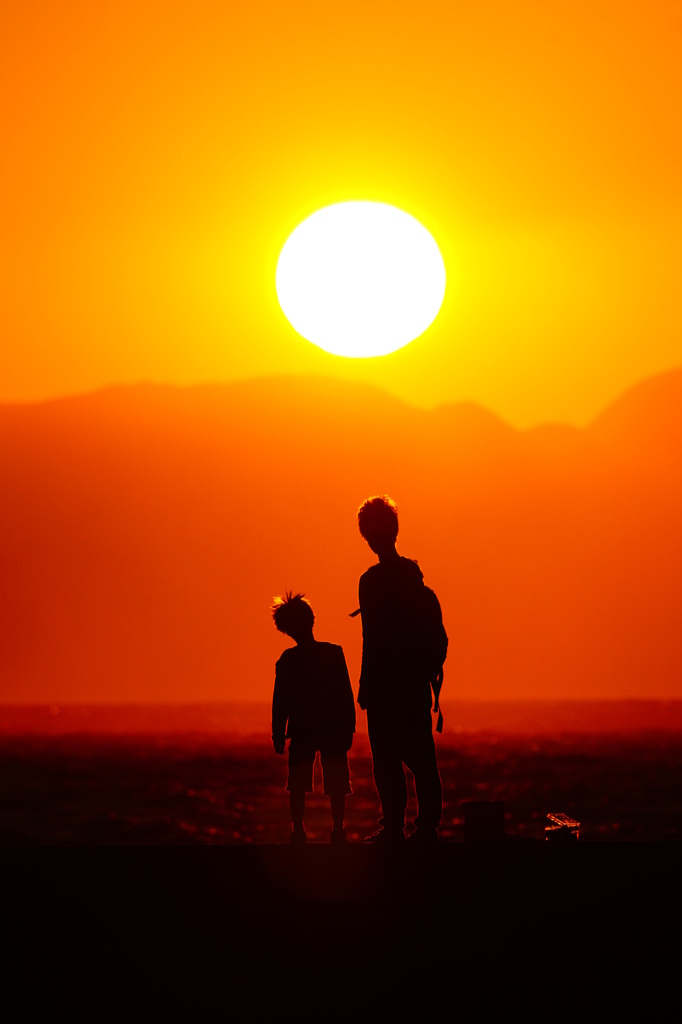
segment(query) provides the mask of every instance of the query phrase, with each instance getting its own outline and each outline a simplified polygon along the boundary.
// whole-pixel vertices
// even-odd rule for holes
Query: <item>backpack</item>
[[[443,717],[439,703],[439,699],[444,677],[443,664],[447,656],[448,638],[443,624],[440,603],[434,591],[423,583],[420,589],[419,599],[416,609],[417,647],[419,661],[425,666],[434,695],[434,713],[438,712],[436,731],[441,733],[443,728]]]
[[[444,677],[443,664],[447,656],[448,638],[443,624],[440,603],[434,591],[420,581],[415,597],[410,596],[409,605],[409,632],[411,636],[410,646],[414,652],[415,659],[425,671],[434,694],[433,712],[438,714],[436,732],[443,733],[443,716],[439,703],[439,699]],[[362,612],[358,608],[349,614],[353,619]]]

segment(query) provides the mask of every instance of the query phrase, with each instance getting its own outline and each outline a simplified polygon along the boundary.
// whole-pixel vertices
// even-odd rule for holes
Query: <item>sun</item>
[[[276,291],[282,311],[295,330],[307,340],[334,355],[357,358],[382,356],[401,348],[422,334],[436,318],[444,298],[446,279],[445,267],[437,244],[425,227],[409,214],[393,206],[379,202],[353,201],[325,207],[312,214],[295,229],[281,250],[276,273]]]

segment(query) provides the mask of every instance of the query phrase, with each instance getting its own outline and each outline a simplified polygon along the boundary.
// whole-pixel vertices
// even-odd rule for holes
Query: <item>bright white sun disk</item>
[[[390,205],[373,202],[346,202],[324,208],[311,215],[294,230],[281,251],[276,271],[276,289],[282,311],[298,333],[329,353],[351,357],[381,356],[400,348],[422,334],[439,313],[445,291],[446,275],[442,256],[431,234],[414,217]]]

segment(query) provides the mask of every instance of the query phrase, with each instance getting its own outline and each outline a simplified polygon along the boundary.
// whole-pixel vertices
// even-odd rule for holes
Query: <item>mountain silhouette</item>
[[[590,433],[606,442],[627,449],[629,453],[652,458],[658,463],[671,459],[671,465],[679,464],[679,455],[682,444],[682,369],[677,369],[640,382],[598,416],[589,427]]]
[[[397,500],[402,518],[398,550],[419,560],[427,581],[439,594],[450,639],[444,697],[474,699],[682,697],[682,633],[679,616],[682,569],[682,494],[679,453],[682,439],[682,370],[637,384],[583,430],[553,424],[519,432],[472,403],[419,411],[371,386],[316,378],[275,378],[183,389],[147,384],[37,404],[0,406],[0,467],[4,489],[0,512],[0,667],[4,701],[178,701],[268,698],[282,639],[273,629],[267,609],[273,595],[289,588],[306,592],[317,610],[316,635],[343,644],[355,683],[359,670],[360,624],[347,616],[357,605],[357,579],[372,559],[356,528],[355,511],[366,495],[387,492]]]

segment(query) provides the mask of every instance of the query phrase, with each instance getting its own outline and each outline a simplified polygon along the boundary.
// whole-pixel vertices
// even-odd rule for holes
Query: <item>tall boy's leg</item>
[[[392,840],[402,840],[407,802],[407,789],[401,754],[396,738],[394,724],[390,721],[385,721],[368,712],[368,729],[373,762],[373,771],[375,782],[382,806],[383,817],[381,823],[386,838]]]
[[[424,716],[423,720],[417,721],[411,734],[406,738],[405,753],[405,762],[414,775],[418,807],[418,815],[416,822],[418,837],[428,839],[436,837],[442,811],[442,784],[438,768],[429,710],[429,720]]]
[[[305,790],[291,790],[289,796],[293,829],[291,839],[292,843],[305,843],[306,839],[306,834],[304,824],[305,802]]]

